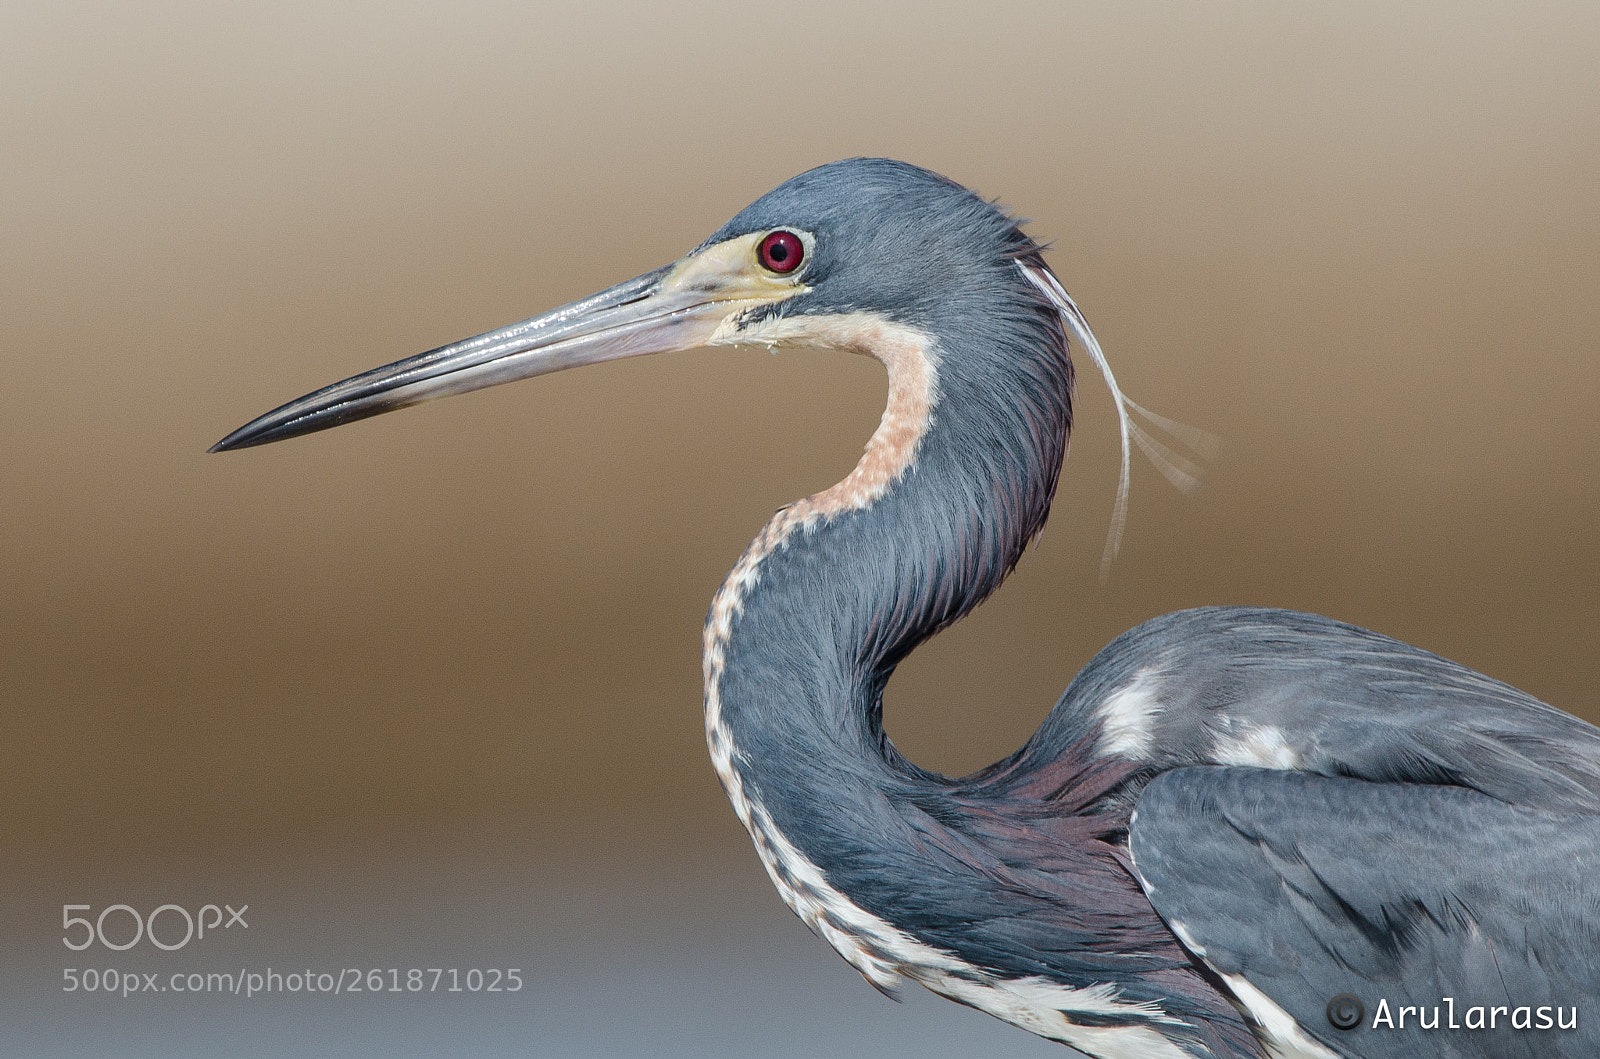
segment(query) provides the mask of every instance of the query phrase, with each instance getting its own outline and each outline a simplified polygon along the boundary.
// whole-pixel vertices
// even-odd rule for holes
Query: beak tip
[[[256,420],[227,435],[206,450],[208,454],[226,452],[257,446],[278,439],[282,432],[262,429]]]
[[[208,454],[230,451],[238,448],[247,447],[248,443],[245,439],[240,437],[242,431],[234,431],[211,446],[206,450]]]

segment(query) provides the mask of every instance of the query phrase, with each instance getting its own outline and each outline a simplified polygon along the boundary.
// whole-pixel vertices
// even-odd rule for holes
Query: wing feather
[[[1290,1015],[1304,1033],[1335,1053],[1371,1059],[1600,1056],[1600,816],[1519,807],[1461,787],[1389,783],[1253,768],[1205,766],[1173,769],[1152,780],[1138,799],[1129,836],[1135,869],[1155,908],[1188,947],[1224,979],[1241,978]],[[1580,1010],[1576,1029],[1519,1029],[1510,1025],[1520,1008]],[[1325,1007],[1339,993],[1361,999],[1367,1012],[1360,1026],[1344,1032],[1331,1026]],[[1396,1022],[1402,1007],[1442,1012],[1440,1029],[1382,1025],[1380,1011]],[[1466,1029],[1468,1010],[1504,1007],[1493,1029]],[[1458,1029],[1449,1029],[1450,997]]]

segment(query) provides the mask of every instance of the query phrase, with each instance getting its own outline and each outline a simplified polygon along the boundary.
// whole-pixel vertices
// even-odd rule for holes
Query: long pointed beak
[[[785,299],[804,288],[784,277],[762,276],[753,269],[749,236],[714,246],[681,261],[532,319],[386,365],[323,388],[280,407],[239,428],[208,450],[214,452],[250,447],[318,431],[430,400],[577,366],[630,357],[695,348],[712,343],[745,309]]]

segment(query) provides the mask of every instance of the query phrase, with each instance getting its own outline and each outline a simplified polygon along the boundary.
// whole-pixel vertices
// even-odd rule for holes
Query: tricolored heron
[[[903,162],[860,158],[811,169],[758,199],[680,261],[559,310],[359,375],[282,406],[226,437],[217,450],[278,441],[442,396],[598,361],[711,345],[805,346],[871,354],[888,369],[888,406],[859,463],[839,484],[780,509],[747,549],[714,599],[704,633],[704,723],[716,772],[784,901],[876,987],[889,992],[905,979],[1103,1059],[1210,1057],[1595,1056],[1600,1041],[1600,730],[1467,668],[1380,635],[1314,615],[1248,607],[1201,608],[1156,618],[1115,639],[1076,678],[1035,735],[1012,756],[959,780],[922,770],[898,753],[881,728],[881,696],[897,664],[922,641],[966,614],[998,586],[1045,523],[1066,449],[1073,388],[1070,340],[1101,361],[1090,330],[1028,236],[1000,210],[953,182]],[[1118,392],[1125,466],[1130,423]]]

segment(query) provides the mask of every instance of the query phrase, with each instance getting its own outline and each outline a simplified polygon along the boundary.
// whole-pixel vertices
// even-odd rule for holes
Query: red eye
[[[758,246],[758,258],[763,266],[773,272],[783,274],[793,272],[802,262],[804,255],[803,243],[796,234],[783,230],[776,230],[767,235]]]

